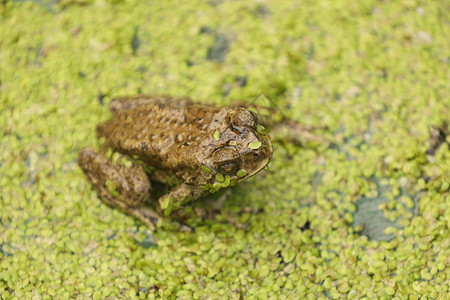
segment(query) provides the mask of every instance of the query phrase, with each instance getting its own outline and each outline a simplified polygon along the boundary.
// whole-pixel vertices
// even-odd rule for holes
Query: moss
[[[4,1],[0,6],[0,193],[0,299],[26,298],[118,298],[135,299],[172,298],[277,298],[322,299],[331,298],[445,298],[448,287],[448,273],[450,210],[450,164],[449,137],[430,139],[448,117],[450,95],[447,86],[448,27],[442,26],[448,18],[440,3],[429,1],[359,1],[307,1],[300,6],[289,1],[191,1],[182,3],[170,1]],[[314,133],[333,142],[332,148],[308,140],[300,146],[284,141],[274,143],[275,154],[269,169],[235,186],[216,221],[191,220],[196,229],[194,233],[176,231],[169,220],[161,223],[156,234],[134,219],[101,203],[75,162],[80,148],[95,145],[95,125],[110,116],[106,105],[115,95],[164,94],[190,97],[197,101],[226,105],[237,99],[271,108],[261,114],[276,112],[276,119],[286,117],[314,128]],[[220,175],[212,189],[236,185],[237,179]],[[243,230],[223,220],[234,219],[247,225]],[[240,213],[248,207],[260,213]]]

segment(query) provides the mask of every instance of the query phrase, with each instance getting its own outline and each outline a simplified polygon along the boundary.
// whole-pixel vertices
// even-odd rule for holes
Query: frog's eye
[[[244,108],[237,108],[232,118],[232,123],[241,127],[245,127],[254,129],[255,127],[257,122],[256,117],[253,113],[248,110]]]
[[[228,163],[218,166],[218,169],[220,173],[227,175],[236,173],[236,170],[237,172],[239,166],[237,162],[231,162],[229,163]]]
[[[227,146],[216,149],[213,153],[212,156],[212,161],[213,165],[220,173],[227,174],[231,174],[237,171],[239,167],[241,159],[239,154],[236,148],[231,146]]]

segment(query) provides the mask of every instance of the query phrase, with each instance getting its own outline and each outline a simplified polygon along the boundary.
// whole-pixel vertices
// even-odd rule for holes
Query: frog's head
[[[205,163],[202,167],[204,171],[210,174],[210,181],[204,188],[214,192],[222,187],[231,186],[254,175],[263,169],[269,162],[273,153],[273,147],[269,135],[265,132],[263,127],[259,125],[255,114],[244,108],[239,107],[235,109],[230,109],[226,118],[227,128],[221,132],[215,131],[214,138],[216,145]]]

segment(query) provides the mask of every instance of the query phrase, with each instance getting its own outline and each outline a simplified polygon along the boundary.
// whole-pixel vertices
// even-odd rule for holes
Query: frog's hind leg
[[[147,207],[144,207],[144,203],[150,198],[151,184],[142,166],[124,156],[117,153],[108,158],[96,152],[93,148],[88,147],[81,150],[78,159],[78,163],[104,202],[111,206],[119,208],[137,218],[146,224],[151,230],[155,230],[160,216],[154,211]]]

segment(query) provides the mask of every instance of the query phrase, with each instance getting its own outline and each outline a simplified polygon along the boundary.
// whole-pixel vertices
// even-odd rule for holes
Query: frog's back
[[[212,116],[221,109],[210,106],[192,104],[188,99],[160,99],[136,98],[131,100],[123,99],[120,103],[114,102],[109,106],[114,115],[112,119],[98,125],[97,134],[99,138],[104,137],[107,146],[119,152],[138,157],[144,164],[161,169],[177,170],[190,168],[198,164],[197,160],[200,142],[208,135],[208,126],[212,121]]]

